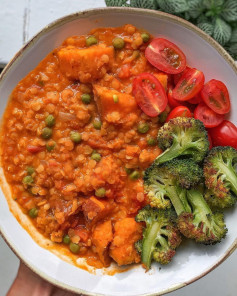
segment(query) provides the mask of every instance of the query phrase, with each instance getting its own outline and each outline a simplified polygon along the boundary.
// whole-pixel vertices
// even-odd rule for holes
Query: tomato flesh
[[[169,74],[177,74],[181,72],[185,69],[186,65],[186,58],[183,52],[176,45],[169,41],[163,38],[154,38],[148,46],[145,51],[145,56],[150,63],[155,67],[160,70]]]
[[[205,80],[203,72],[200,71],[194,68],[192,68],[187,71],[187,72],[183,74],[181,78],[175,87],[173,91],[173,95],[174,99],[182,101],[186,101],[194,97],[202,88],[204,84],[204,80]]]
[[[181,102],[174,99],[173,96],[173,91],[171,87],[169,89],[168,87],[168,92],[167,96],[168,98],[168,102],[171,108],[174,108],[180,106],[182,103]]]
[[[225,114],[229,112],[230,110],[230,103],[229,94],[227,88],[223,82],[213,79],[206,83],[201,91],[201,95],[203,100],[209,108],[210,108],[215,112],[219,114]]]
[[[133,95],[135,98],[137,103],[144,113],[151,117],[155,117],[165,110],[166,107],[168,102],[167,96],[164,88],[159,81],[155,76],[149,73],[142,73],[135,77],[133,81],[133,87],[132,91]]]
[[[190,110],[185,106],[179,106],[175,108],[174,108],[169,114],[166,120],[167,123],[170,119],[178,117],[193,117],[193,116]]]
[[[208,128],[211,128],[219,125],[224,119],[224,115],[221,115],[216,113],[206,105],[204,103],[200,103],[196,108],[194,111],[194,118],[198,119],[203,122],[204,126]]]
[[[221,124],[216,127],[209,129],[209,132],[212,138],[213,146],[230,146],[236,149],[237,149],[237,127],[231,122],[227,120],[224,120]]]
[[[195,95],[193,98],[192,98],[187,101],[191,104],[192,104],[196,105],[200,103],[201,103],[202,99],[200,94]]]
[[[173,80],[175,85],[178,83],[182,76],[183,75],[190,69],[192,69],[188,66],[186,66],[186,67],[181,73],[177,74],[176,73],[173,77]]]

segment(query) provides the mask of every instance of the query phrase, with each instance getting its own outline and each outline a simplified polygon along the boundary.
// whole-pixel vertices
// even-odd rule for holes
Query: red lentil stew
[[[151,36],[143,30],[139,30],[130,24],[119,28],[100,28],[91,31],[89,35],[68,37],[62,45],[51,52],[38,66],[19,82],[13,91],[4,116],[2,139],[2,161],[5,175],[11,189],[13,197],[20,206],[25,214],[29,215],[38,231],[54,242],[63,245],[79,257],[86,258],[88,264],[99,268],[109,266],[113,259],[119,265],[123,265],[140,262],[140,257],[133,244],[142,237],[142,226],[133,219],[139,210],[147,203],[143,188],[143,172],[161,152],[156,143],[156,138],[160,125],[158,117],[147,116],[138,105],[133,95],[132,84],[134,77],[145,72],[152,74],[157,78],[166,92],[169,76],[151,65],[145,57],[145,50]]]

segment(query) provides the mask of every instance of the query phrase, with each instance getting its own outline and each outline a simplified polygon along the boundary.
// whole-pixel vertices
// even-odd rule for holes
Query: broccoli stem
[[[157,163],[161,164],[171,160],[177,157],[182,154],[183,151],[180,146],[177,142],[173,142],[172,146],[169,148],[168,148],[161,154],[156,158],[156,163]]]
[[[156,245],[158,241],[158,235],[160,231],[161,227],[161,223],[156,221],[150,225],[149,226],[146,230],[144,235],[145,239],[143,243],[142,252],[142,261],[143,263],[146,267],[148,269],[150,268],[152,257],[152,255],[155,249]]]
[[[176,189],[173,185],[171,188],[171,186],[167,188],[166,187],[167,193],[173,205],[178,216],[183,212],[191,212],[191,210],[190,206],[189,206],[186,198],[185,189],[184,189],[178,193],[176,190]]]
[[[229,181],[229,185],[234,194],[237,195],[237,176],[234,169],[233,168],[231,164],[229,164],[229,166],[222,162],[218,162],[218,167],[221,169],[219,170],[225,174],[225,178],[228,183]]]

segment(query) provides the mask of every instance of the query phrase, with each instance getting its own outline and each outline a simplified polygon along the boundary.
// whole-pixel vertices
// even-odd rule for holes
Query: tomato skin
[[[28,144],[27,149],[28,151],[33,154],[43,151],[45,148],[41,146],[29,145]]]
[[[208,133],[209,132],[212,138],[213,146],[230,146],[236,149],[237,149],[237,127],[231,122],[227,120],[224,120],[221,124],[216,127],[209,129]]]
[[[163,38],[154,38],[148,46],[145,51],[145,56],[150,63],[155,67],[160,70],[169,74],[177,74],[181,72],[185,69],[186,65],[186,58],[183,52],[173,43]]]
[[[204,84],[204,80],[205,80],[203,72],[200,71],[194,68],[192,68],[187,71],[187,72],[183,74],[181,78],[175,87],[173,91],[173,95],[174,99],[182,101],[186,101],[192,98],[197,94],[199,93],[202,88]]]
[[[205,84],[201,92],[201,95],[203,100],[209,108],[210,108],[215,112],[219,114],[225,114],[229,112],[231,106],[229,97],[229,93],[227,88],[223,82],[213,79],[211,80]]]
[[[209,146],[209,150],[211,150],[213,146],[212,141],[212,139],[209,132],[208,131],[208,136]]]
[[[192,98],[187,101],[191,104],[192,104],[196,105],[200,103],[201,103],[202,99],[200,94],[195,95],[193,98]]]
[[[164,88],[159,81],[155,76],[149,73],[141,73],[134,78],[133,82],[133,86],[132,93],[135,98],[137,103],[144,113],[151,117],[155,117],[165,110],[166,106],[167,106],[168,102],[167,96]]]
[[[221,115],[216,113],[206,105],[204,103],[200,103],[196,108],[194,111],[194,118],[197,119],[198,119],[203,122],[204,126],[207,128],[211,128],[217,126],[222,123],[222,122],[224,119],[224,115]]]
[[[168,92],[167,96],[168,98],[168,102],[171,108],[174,108],[180,106],[182,103],[181,102],[174,99],[173,96],[173,92],[172,88],[168,88]]]
[[[179,106],[175,108],[169,113],[169,114],[166,120],[167,123],[170,119],[172,119],[178,117],[193,117],[193,116],[190,110],[185,106]]]
[[[186,67],[181,73],[173,75],[173,80],[175,85],[178,83],[182,76],[183,75],[190,69],[192,69],[188,66],[186,66]]]

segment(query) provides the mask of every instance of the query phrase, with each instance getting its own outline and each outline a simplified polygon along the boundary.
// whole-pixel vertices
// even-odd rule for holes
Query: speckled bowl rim
[[[80,18],[84,18],[92,16],[100,16],[100,14],[120,13],[124,14],[125,11],[131,14],[143,13],[148,16],[156,17],[171,21],[184,27],[196,33],[218,51],[218,52],[232,68],[237,76],[237,66],[235,62],[222,46],[218,44],[215,40],[197,27],[189,22],[179,17],[158,11],[145,9],[131,8],[108,7],[106,8],[96,8],[74,13],[58,19],[46,26],[29,40],[15,55],[12,59],[5,67],[0,76],[0,83],[4,80],[13,64],[18,60],[23,52],[37,41],[41,36],[59,26],[61,26],[70,21]],[[82,295],[89,296],[109,296],[109,294],[103,294],[93,293],[67,285],[50,277],[36,268],[31,266],[25,257],[17,249],[17,247],[10,243],[6,233],[2,229],[0,224],[0,233],[7,244],[17,257],[35,273],[47,281],[56,286],[65,290]],[[213,270],[228,258],[237,248],[237,237],[234,242],[218,261],[199,275],[186,282],[180,283],[169,288],[163,290],[158,293],[146,293],[139,296],[157,296],[166,294],[186,286],[201,278]]]

